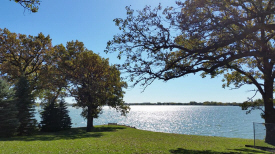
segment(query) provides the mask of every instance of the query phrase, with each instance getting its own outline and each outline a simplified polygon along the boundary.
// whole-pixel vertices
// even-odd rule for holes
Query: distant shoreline
[[[242,103],[229,103],[213,102],[207,102],[201,103],[191,102],[189,103],[125,103],[125,105],[130,105],[128,106],[135,105],[155,105],[159,106],[166,105],[173,105],[171,106],[175,105],[186,106],[190,105],[203,106],[241,106]],[[74,103],[68,103],[67,106],[73,106],[76,104]],[[40,106],[40,103],[36,103],[36,106]]]
[[[125,105],[160,105],[158,106],[165,105],[184,105],[182,106],[187,105],[191,105],[206,106],[239,106],[243,103],[229,103],[213,102],[207,102],[201,103],[191,102],[189,103],[125,103]]]

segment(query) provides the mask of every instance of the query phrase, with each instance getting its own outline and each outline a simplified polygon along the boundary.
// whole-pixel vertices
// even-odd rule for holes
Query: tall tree
[[[51,58],[52,48],[51,44],[51,40],[49,36],[45,36],[41,33],[36,36],[12,33],[7,29],[0,29],[0,75],[14,85],[16,93],[15,94],[16,104],[19,111],[18,115],[20,126],[18,129],[18,135],[26,135],[31,134],[34,130],[36,126],[36,121],[34,118],[34,99],[41,89],[45,88],[47,85],[45,81],[48,77],[47,73],[51,67],[49,66],[49,62]]]
[[[48,70],[48,62],[51,58],[52,50],[51,40],[49,36],[45,36],[41,33],[36,36],[12,33],[7,29],[0,29],[0,68],[1,70],[0,75],[5,78],[7,78],[9,82],[16,83],[18,78],[22,77],[26,77],[29,81],[31,90],[37,90],[42,88],[42,82],[38,82],[47,74]]]
[[[9,84],[9,83],[2,79],[0,79],[0,136],[3,137],[9,137],[15,135],[17,131],[18,125],[19,127],[19,122],[17,118],[18,112],[14,99],[14,92],[13,90]]]
[[[249,0],[229,1],[187,0],[183,2],[177,1],[177,7],[167,7],[163,9],[161,5],[155,8],[147,6],[136,14],[130,7],[126,7],[127,13],[127,19],[118,18],[114,20],[116,24],[123,32],[114,36],[113,40],[108,42],[106,52],[110,52],[119,51],[118,57],[125,56],[127,60],[121,67],[131,74],[131,80],[135,80],[135,84],[140,83],[143,85],[148,85],[156,79],[167,81],[174,78],[178,78],[186,75],[201,72],[203,77],[209,74],[214,77],[220,74],[224,74],[224,87],[234,85],[236,89],[247,84],[252,84],[256,87],[255,91],[260,93],[264,101],[264,118],[266,123],[275,123],[275,111],[273,101],[275,70],[275,50],[274,45],[275,37],[275,5],[273,0]],[[275,134],[274,129],[267,128],[266,142],[275,145]]]
[[[77,102],[76,106],[83,108],[82,116],[87,117],[87,131],[89,132],[93,127],[93,119],[98,117],[101,112],[104,105],[107,105],[115,109],[120,112],[124,115],[129,111],[129,107],[124,104],[123,97],[124,92],[123,89],[127,87],[126,82],[121,81],[120,74],[119,70],[114,66],[110,66],[108,60],[100,57],[100,56],[86,49],[81,42],[75,41],[77,42],[68,42],[67,47],[69,56],[71,51],[75,51],[75,54],[71,54],[70,59],[65,61],[63,65],[66,66],[67,74],[71,82],[74,86],[71,87],[71,91]]]
[[[34,13],[38,11],[39,7],[37,6],[39,6],[41,1],[39,0],[11,0],[9,1],[13,1],[20,4],[23,8],[28,10]]]
[[[28,81],[25,77],[21,77],[16,84],[14,90],[15,88],[15,99],[16,105],[18,109],[18,114],[17,116],[20,123],[20,124],[17,131],[18,133],[18,135],[29,135],[33,133],[34,133],[37,128],[37,122],[35,118],[35,111],[34,107],[35,105],[34,98],[31,92],[30,85]]]

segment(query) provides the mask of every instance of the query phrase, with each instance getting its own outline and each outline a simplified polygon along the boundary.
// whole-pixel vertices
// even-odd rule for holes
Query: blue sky
[[[43,0],[37,13],[32,13],[25,11],[20,5],[8,0],[2,0],[0,7],[1,20],[0,24],[0,28],[7,28],[12,32],[30,35],[36,35],[41,32],[45,35],[50,35],[53,45],[62,43],[65,45],[67,41],[76,40],[82,41],[88,49],[93,51],[103,57],[110,59],[110,64],[123,63],[116,58],[116,54],[108,54],[104,53],[107,41],[111,40],[113,36],[119,32],[118,28],[114,25],[113,18],[126,18],[126,12],[125,7],[130,5],[134,9],[141,9],[146,5],[156,6],[160,3],[164,6],[176,5],[173,0],[156,0],[152,1],[144,0],[86,0]],[[247,97],[253,96],[254,92],[248,92],[248,91],[256,88],[253,86],[246,86],[236,90],[230,90],[230,88],[222,89],[222,76],[212,79],[208,78],[202,78],[197,74],[183,77],[166,82],[160,81],[156,81],[151,85],[146,88],[143,93],[143,87],[137,86],[133,88],[125,89],[126,93],[124,99],[126,103],[139,102],[187,102],[194,101],[201,102],[208,101],[231,102],[242,102],[247,100]],[[256,96],[260,99],[260,94]],[[128,84],[131,85],[130,81]]]

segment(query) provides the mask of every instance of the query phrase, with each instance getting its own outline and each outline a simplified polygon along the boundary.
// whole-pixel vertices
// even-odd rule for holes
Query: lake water
[[[250,114],[246,114],[246,111],[241,110],[241,108],[237,106],[130,106],[131,110],[129,114],[125,117],[122,116],[113,109],[106,107],[103,108],[103,114],[100,115],[99,118],[94,120],[94,125],[101,125],[111,123],[115,123],[127,125],[134,127],[138,129],[160,132],[183,134],[199,135],[210,136],[216,136],[238,138],[244,138],[253,139],[253,122],[265,122],[260,116],[261,111],[254,111]],[[80,116],[82,109],[77,109],[72,107],[68,107],[70,112],[69,114],[72,119],[73,127],[86,127],[86,120]],[[38,113],[37,116],[38,121],[40,121]]]

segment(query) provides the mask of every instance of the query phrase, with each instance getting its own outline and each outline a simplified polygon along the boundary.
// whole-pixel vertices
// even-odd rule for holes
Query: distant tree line
[[[12,33],[7,29],[0,29],[0,136],[29,135],[37,131],[58,131],[71,128],[71,119],[68,114],[67,105],[63,98],[68,97],[74,97],[76,101],[75,107],[79,107],[83,109],[82,116],[87,119],[87,131],[91,131],[93,127],[93,118],[97,118],[102,111],[102,106],[107,105],[114,108],[124,116],[129,111],[129,107],[124,104],[123,97],[124,93],[123,88],[127,87],[126,82],[122,81],[120,77],[120,72],[115,65],[110,65],[108,59],[102,58],[98,55],[87,49],[82,42],[76,41],[67,42],[66,46],[60,44],[52,46],[51,40],[49,36],[45,36],[41,33],[36,36]],[[37,104],[36,100],[39,100],[42,106],[41,121],[39,124],[34,117]]]
[[[204,103],[194,101],[190,101],[189,103],[171,102],[162,102],[152,103],[148,102],[144,103],[125,103],[128,105],[207,105],[212,106],[210,105],[219,106],[239,106],[243,103],[238,103],[234,102],[230,103],[229,102],[225,103],[221,102],[209,101],[202,102]]]
[[[241,103],[233,102],[225,102],[227,103],[212,101],[199,102],[193,101],[188,102],[190,103],[172,102],[161,102],[153,103],[149,102],[139,103],[125,103],[128,105],[195,105],[212,106],[240,106],[243,110],[247,110],[247,114],[251,113],[251,111],[256,110],[260,110],[264,112],[264,103],[263,99],[255,99],[257,100],[252,101],[254,100],[246,101]],[[273,99],[273,104],[275,104],[275,99]],[[263,115],[262,113],[262,118],[264,118],[264,114]]]

